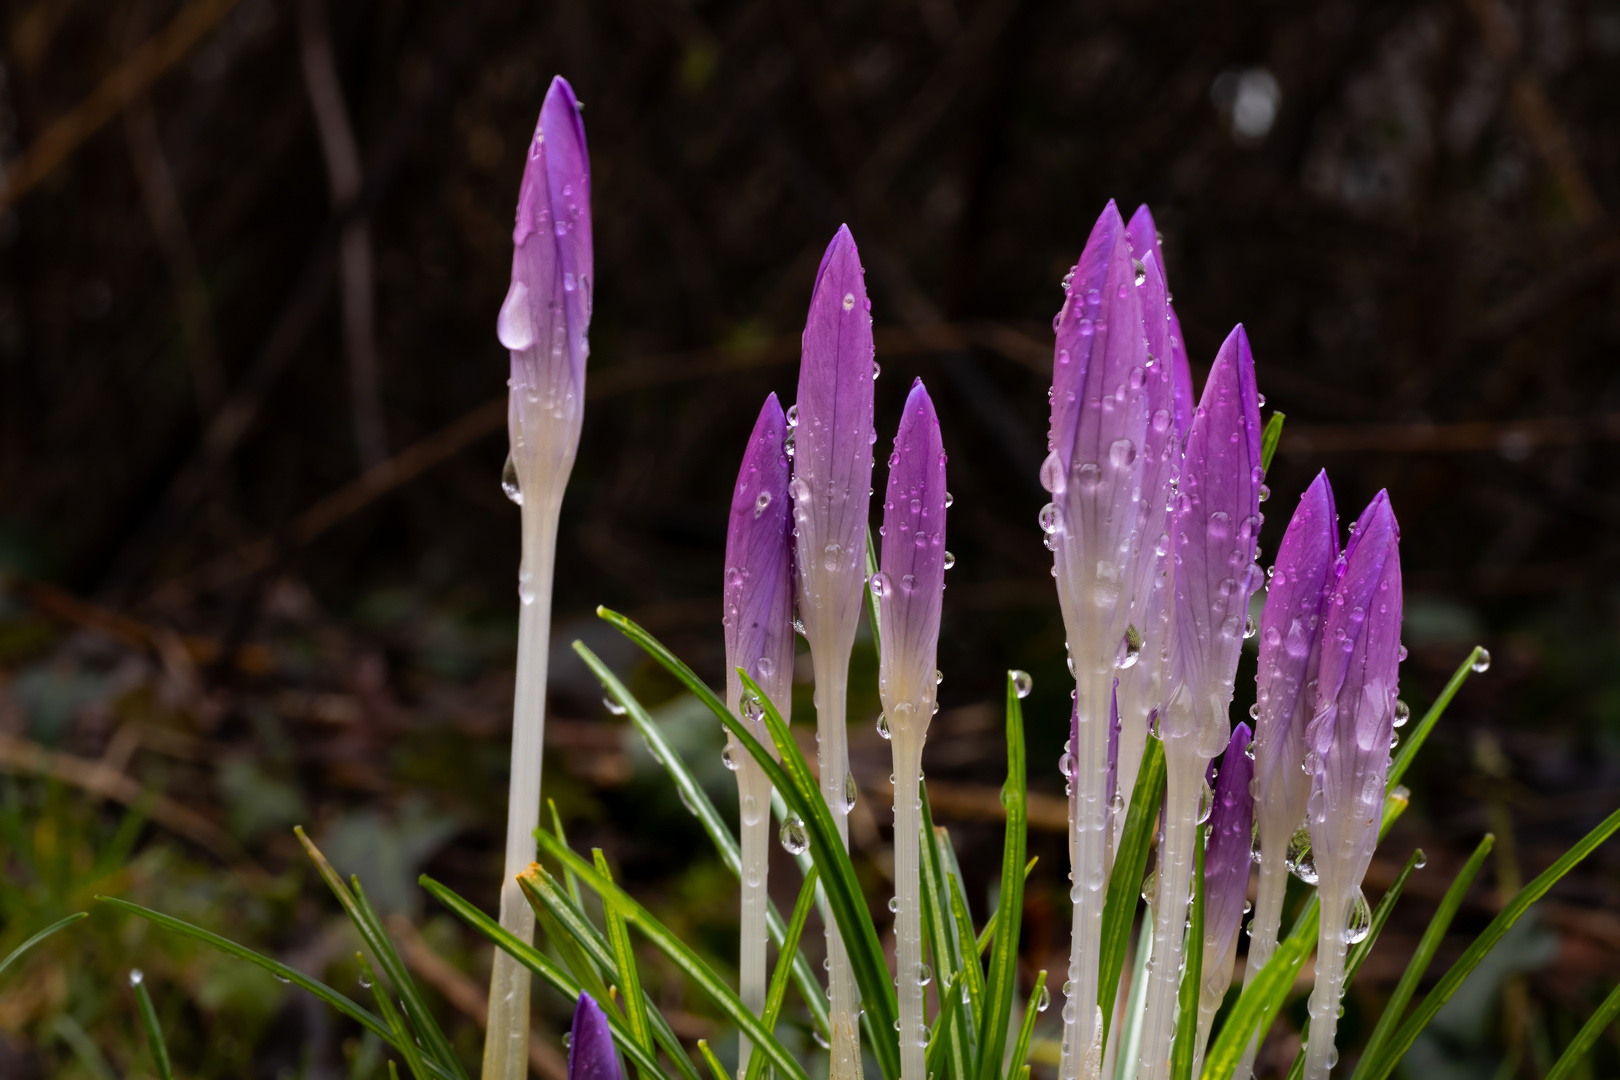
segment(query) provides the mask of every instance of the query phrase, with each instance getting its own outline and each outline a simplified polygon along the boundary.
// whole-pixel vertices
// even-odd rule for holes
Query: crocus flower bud
[[[1180,326],[1168,293],[1168,279],[1166,275],[1167,336],[1164,353],[1154,352],[1154,356],[1169,365],[1173,391],[1173,415],[1177,430],[1184,436],[1191,422],[1195,401],[1189,363]],[[1163,276],[1165,267],[1161,240],[1149,208],[1144,204],[1140,205],[1126,228],[1134,256],[1145,264],[1149,253],[1153,255]]]
[[[1255,766],[1247,755],[1251,733],[1247,724],[1239,723],[1234,729],[1215,782],[1205,857],[1204,934],[1197,1036],[1193,1074],[1198,1076],[1212,1021],[1232,980],[1239,930],[1247,904],[1247,887],[1251,865],[1252,829],[1255,800],[1249,789]]]
[[[785,451],[786,419],[774,393],[767,398],[752,431],[734,489],[727,532],[723,594],[728,703],[738,712],[743,688],[736,669],[745,669],[786,719],[790,716],[794,641],[791,549],[788,520],[789,461]],[[740,714],[757,724],[757,736],[770,746],[757,709],[742,709]]]
[[[1193,737],[1197,754],[1206,760],[1224,749],[1230,734],[1228,715],[1242,641],[1246,634],[1248,599],[1265,578],[1255,561],[1260,523],[1259,494],[1262,480],[1260,420],[1253,359],[1242,325],[1232,331],[1217,355],[1189,432],[1174,519],[1175,649],[1183,707],[1169,709],[1162,728],[1167,738]]]
[[[572,1021],[568,1060],[568,1080],[621,1080],[621,1074],[607,1018],[598,1004],[587,994],[581,992]]]
[[[1378,837],[1395,724],[1402,611],[1399,530],[1386,492],[1380,491],[1355,524],[1327,604],[1314,716],[1306,729],[1307,758],[1312,774],[1307,810],[1321,906],[1316,984],[1309,1005],[1311,1023],[1305,1073],[1308,1080],[1325,1078],[1337,1057],[1333,1047],[1346,948],[1367,934],[1371,914],[1360,888]]]
[[[511,353],[509,426],[518,497],[559,499],[577,449],[583,414],[584,381],[594,280],[590,205],[590,173],[583,124],[572,88],[561,76],[555,77],[544,101],[521,184],[516,217],[511,283],[497,320],[497,337]]]
[[[936,656],[944,588],[946,495],[945,484],[945,456],[939,424],[933,404],[920,378],[909,392],[891,456],[884,508],[880,570],[871,583],[878,605],[881,642],[880,688],[891,733],[898,738],[902,727],[925,733],[936,694]]]

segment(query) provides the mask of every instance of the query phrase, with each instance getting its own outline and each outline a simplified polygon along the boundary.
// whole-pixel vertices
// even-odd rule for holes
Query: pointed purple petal
[[[841,226],[825,253],[816,280],[805,329],[798,392],[793,481],[790,486],[797,529],[796,558],[804,599],[799,610],[810,635],[824,625],[852,635],[859,615],[872,473],[874,425],[872,324],[859,254],[847,226]]]
[[[570,1036],[568,1068],[568,1080],[622,1080],[607,1018],[597,1003],[586,994],[581,993],[573,1018]]]
[[[1174,521],[1176,657],[1206,757],[1218,752],[1230,735],[1226,720],[1247,615],[1248,598],[1263,582],[1263,572],[1254,563],[1260,521],[1258,495],[1263,474],[1260,465],[1260,424],[1253,360],[1242,325],[1233,330],[1217,355],[1189,432]],[[1187,715],[1172,709],[1171,720]]]
[[[1170,547],[1168,532],[1172,485],[1180,473],[1180,435],[1175,427],[1172,372],[1165,359],[1169,326],[1163,279],[1155,256],[1150,252],[1143,262],[1145,279],[1141,289],[1144,327],[1149,358],[1145,373],[1147,423],[1142,448],[1141,496],[1136,508],[1139,550],[1132,584],[1130,622],[1143,636],[1144,650],[1140,657],[1151,665],[1163,649],[1163,642],[1152,631],[1161,620],[1154,616],[1164,610],[1164,572]]]
[[[1251,734],[1247,724],[1239,723],[1234,730],[1219,769],[1209,823],[1210,833],[1205,859],[1205,955],[1224,955],[1241,923],[1246,902],[1251,859],[1254,799],[1250,792],[1250,782],[1254,774],[1254,763],[1246,756]]]
[[[1263,832],[1271,830],[1267,842],[1283,843],[1303,819],[1310,778],[1300,767],[1305,752],[1304,731],[1314,708],[1314,685],[1318,672],[1324,606],[1337,554],[1337,529],[1332,491],[1325,471],[1320,473],[1303,495],[1278,548],[1261,619],[1257,671],[1257,713],[1254,766],[1258,782]]]
[[[884,509],[880,573],[871,584],[879,598],[880,637],[883,645],[880,677],[884,701],[915,704],[920,722],[926,726],[934,693],[937,649],[943,596],[946,511],[946,459],[937,414],[921,379],[917,379],[908,396],[891,453]]]
[[[1147,204],[1141,204],[1126,227],[1134,256],[1145,264],[1150,253],[1157,262],[1165,285],[1168,329],[1164,349],[1152,348],[1153,356],[1162,358],[1169,368],[1173,382],[1173,416],[1178,433],[1185,436],[1191,421],[1195,399],[1189,363],[1179,322],[1169,298],[1167,271],[1158,230]]]
[[[768,396],[749,439],[732,498],[727,535],[723,594],[728,698],[735,708],[742,690],[735,668],[745,668],[787,719],[791,705],[791,678],[794,644],[788,504],[789,462],[784,449],[786,421],[775,394]]]

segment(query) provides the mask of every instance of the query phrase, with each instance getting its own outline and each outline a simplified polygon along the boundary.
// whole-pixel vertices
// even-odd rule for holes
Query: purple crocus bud
[[[1247,887],[1251,865],[1252,831],[1255,800],[1250,788],[1255,766],[1247,755],[1251,731],[1246,723],[1237,724],[1222,760],[1214,789],[1205,856],[1204,934],[1197,1036],[1193,1075],[1198,1075],[1213,1018],[1231,982],[1240,925],[1247,906]]]
[[[1173,387],[1173,414],[1177,430],[1184,436],[1191,422],[1195,401],[1190,367],[1179,322],[1168,295],[1168,277],[1164,275],[1168,328],[1165,353],[1154,352],[1169,366]],[[1151,252],[1158,264],[1162,275],[1166,274],[1161,240],[1153,218],[1146,204],[1142,204],[1133,215],[1127,229],[1134,256],[1145,264]]]
[[[568,1059],[568,1080],[621,1080],[621,1074],[607,1017],[595,1000],[581,992],[572,1021]]]
[[[1233,330],[1218,353],[1189,431],[1174,519],[1174,571],[1176,654],[1186,705],[1168,710],[1164,726],[1166,738],[1194,737],[1197,755],[1207,760],[1222,750],[1230,737],[1228,714],[1246,622],[1249,596],[1263,583],[1264,573],[1254,562],[1260,525],[1261,427],[1252,354],[1242,325]]]
[[[774,392],[767,398],[752,431],[734,489],[727,532],[723,595],[728,701],[735,712],[739,708],[742,686],[736,668],[746,669],[786,719],[790,716],[793,655],[791,553],[788,520],[789,461],[785,450],[786,420]],[[749,717],[759,722],[757,709]]]
[[[1321,908],[1316,984],[1310,1000],[1311,1031],[1304,1070],[1308,1080],[1325,1078],[1336,1056],[1333,1045],[1347,946],[1365,937],[1371,915],[1360,887],[1376,843],[1382,813],[1395,724],[1402,611],[1399,529],[1386,492],[1381,491],[1357,520],[1327,603],[1314,715],[1306,730],[1307,762],[1313,774],[1307,809]]]
[[[590,172],[583,125],[572,87],[561,77],[555,77],[544,101],[521,183],[513,237],[514,249],[510,288],[497,319],[497,336],[511,354],[510,436],[519,492],[541,491],[560,500],[562,483],[551,484],[554,474],[566,479],[577,448],[583,409],[585,368],[594,279],[590,199]]]

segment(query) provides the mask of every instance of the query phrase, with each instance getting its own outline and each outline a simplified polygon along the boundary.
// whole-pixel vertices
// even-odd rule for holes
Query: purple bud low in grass
[[[1311,1023],[1305,1070],[1307,1080],[1325,1079],[1336,1059],[1334,1041],[1347,947],[1366,935],[1371,914],[1360,888],[1376,844],[1384,805],[1397,699],[1402,597],[1398,526],[1386,492],[1380,491],[1355,524],[1326,606],[1315,711],[1306,731],[1307,761],[1312,774],[1307,811],[1321,907],[1316,983],[1309,1004]]]
[[[787,428],[783,411],[774,393],[767,398],[752,431],[734,489],[727,531],[723,592],[728,701],[735,711],[743,688],[736,669],[745,669],[787,720],[791,709],[791,685],[794,645],[791,547],[788,519],[789,460],[783,447]]]
[[[568,1080],[621,1080],[622,1076],[613,1043],[610,1027],[606,1016],[595,1000],[581,992],[572,1021],[568,1059]]]
[[[1218,769],[1208,826],[1209,835],[1205,851],[1203,944],[1199,1006],[1193,1075],[1198,1075],[1213,1020],[1231,982],[1240,927],[1247,907],[1247,889],[1252,860],[1252,834],[1255,800],[1250,788],[1255,766],[1247,755],[1251,735],[1248,724],[1237,724]]]

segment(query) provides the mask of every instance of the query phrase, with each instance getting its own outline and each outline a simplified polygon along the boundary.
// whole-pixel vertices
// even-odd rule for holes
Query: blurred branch
[[[38,184],[87,139],[114,118],[184,56],[237,5],[238,0],[193,0],[161,31],[146,40],[82,102],[52,124],[7,168],[0,184],[0,205],[14,203]]]

